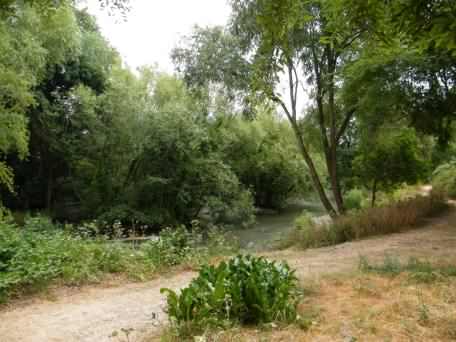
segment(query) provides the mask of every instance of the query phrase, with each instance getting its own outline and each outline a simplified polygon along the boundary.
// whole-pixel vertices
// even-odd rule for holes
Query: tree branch
[[[288,68],[289,88],[289,93],[291,105],[291,113],[294,121],[296,121],[296,115],[297,117],[296,110],[296,95],[295,86],[297,89],[297,83],[296,85],[294,84],[293,75],[293,63],[291,59],[292,58],[288,58],[287,68]]]
[[[291,122],[294,122],[293,117],[289,110],[283,101],[280,97],[274,94],[272,94],[271,99],[274,102],[280,105],[284,111],[288,118]]]
[[[349,123],[355,112],[355,109],[351,109],[346,113],[343,121],[337,133],[336,138],[336,143],[338,143],[345,132],[347,128]]]

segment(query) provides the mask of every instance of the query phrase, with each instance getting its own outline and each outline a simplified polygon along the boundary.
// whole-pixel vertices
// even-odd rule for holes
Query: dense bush
[[[238,256],[216,266],[203,266],[198,277],[193,280],[187,288],[182,289],[180,295],[169,289],[161,289],[167,294],[168,314],[172,323],[181,334],[191,334],[209,328],[219,327],[234,324],[256,324],[277,321],[294,321],[297,315],[296,311],[298,300],[297,278],[287,264],[271,262],[263,258],[248,256]]]
[[[298,151],[290,128],[287,123],[282,121],[276,116],[267,112],[259,112],[254,120],[246,120],[242,118],[219,118],[219,123],[213,133],[225,158],[226,163],[230,165],[242,184],[251,190],[257,207],[280,209],[286,204],[286,200],[295,195],[299,195],[310,189],[310,183],[304,170],[304,162]]]
[[[432,182],[433,188],[437,191],[445,192],[449,197],[456,198],[456,162],[451,162],[449,163],[443,164],[436,168],[436,169],[433,173],[432,178]]]
[[[367,141],[363,143],[362,147],[353,162],[353,168],[354,172],[358,177],[358,183],[371,191],[371,206],[375,206],[377,191],[381,191],[390,192],[404,183],[415,184],[420,180],[424,179],[427,175],[428,163],[420,148],[420,141],[415,131],[409,128],[396,129],[392,130],[386,128],[376,137],[369,136]]]
[[[360,189],[354,188],[347,192],[344,199],[344,203],[347,210],[360,209],[362,209],[361,208],[366,197],[362,190]]]
[[[193,232],[181,227],[174,229],[165,229],[156,239],[143,243],[138,249],[126,243],[97,239],[90,239],[78,236],[83,229],[77,229],[71,226],[62,226],[53,224],[49,219],[41,217],[27,219],[23,228],[19,228],[13,224],[0,220],[0,301],[25,291],[34,291],[44,287],[54,281],[60,281],[65,284],[77,284],[99,280],[105,273],[121,273],[136,279],[144,278],[163,268],[184,263],[193,264],[200,264],[212,255],[218,255],[232,252],[232,246],[220,230],[211,230],[204,234],[195,226]]]
[[[391,203],[382,207],[368,208],[359,211],[353,212],[338,218],[329,224],[320,224],[316,223],[306,214],[296,218],[295,227],[286,241],[284,241],[284,246],[295,244],[303,248],[307,248],[331,245],[375,235],[394,233],[415,226],[424,218],[435,214],[445,209],[447,206],[442,195],[437,193],[433,193],[428,196],[420,196],[410,199]]]
[[[223,160],[222,155],[215,149],[207,128],[196,114],[188,112],[187,108],[181,108],[176,104],[177,108],[164,108],[152,116],[146,126],[149,133],[143,144],[142,151],[132,163],[127,180],[128,186],[123,201],[136,211],[142,212],[153,220],[152,225],[159,228],[166,225],[189,224],[191,220],[198,218],[204,211],[211,224],[241,224],[248,225],[253,222],[253,201],[248,189],[241,185],[235,173]]]

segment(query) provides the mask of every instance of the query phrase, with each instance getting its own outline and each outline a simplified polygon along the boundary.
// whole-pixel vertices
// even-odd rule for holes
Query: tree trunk
[[[51,211],[52,204],[53,186],[53,171],[51,166],[48,171],[47,187],[46,192],[46,210],[48,210],[49,214]]]
[[[280,98],[276,96],[273,96],[272,100],[280,104],[284,110],[287,116],[296,137],[299,149],[309,169],[314,188],[318,194],[323,205],[331,217],[337,217],[338,213],[334,208],[327,196],[320,179],[312,159],[306,147],[297,122],[297,107],[296,109],[297,102],[298,86],[299,82],[296,70],[294,67],[291,58],[288,62],[289,92],[291,107],[291,112]],[[326,147],[328,146],[327,136],[325,132],[324,123],[324,117],[320,115],[320,126],[322,130],[323,138],[323,143]],[[319,113],[323,115],[322,97],[320,92],[317,97],[319,108]],[[326,158],[330,155],[326,152]],[[325,147],[325,152],[329,151]],[[294,75],[295,81],[293,78],[293,73]],[[317,80],[319,83],[321,80]]]
[[[377,180],[374,180],[372,189],[372,193],[371,206],[372,208],[375,207],[376,196],[377,186]]]
[[[317,89],[317,94],[316,98],[319,121],[320,131],[327,169],[330,180],[332,193],[333,193],[337,209],[337,214],[343,214],[345,211],[340,185],[337,173],[337,156],[338,134],[336,127],[334,88],[334,81],[335,61],[331,53],[330,48],[326,51],[328,62],[326,73],[329,76],[327,88],[328,92],[329,115],[325,117],[325,111],[323,102],[324,90],[324,81],[321,72],[322,67],[314,55],[314,69],[316,77]],[[327,133],[327,125],[329,122],[329,140]],[[326,119],[330,120],[327,124]]]
[[[336,67],[336,61],[333,50],[329,48],[328,53],[328,71],[329,79],[328,92],[329,110],[330,132],[330,141],[329,152],[328,171],[330,176],[332,189],[339,214],[343,214],[345,211],[337,170],[337,157],[338,133],[336,127],[336,120],[334,79],[334,75]]]
[[[325,208],[330,216],[334,218],[338,216],[338,214],[331,203],[327,196],[319,177],[314,164],[306,148],[298,127],[295,122],[291,122],[292,124],[293,130],[298,141],[299,149],[309,169],[312,181],[314,188],[317,192],[322,203]]]

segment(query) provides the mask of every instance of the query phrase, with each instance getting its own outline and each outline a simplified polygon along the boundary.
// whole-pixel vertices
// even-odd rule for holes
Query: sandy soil
[[[130,341],[135,341],[161,323],[166,319],[163,309],[165,303],[159,289],[163,287],[177,289],[186,285],[194,275],[191,271],[167,278],[160,278],[149,282],[123,285],[119,287],[105,288],[101,286],[85,287],[78,291],[60,290],[53,294],[54,300],[44,300],[40,298],[22,303],[17,303],[16,307],[11,307],[0,313],[0,342],[66,342],[81,341],[86,342],[127,341],[125,333],[120,329],[133,329],[130,334]]]
[[[163,310],[164,299],[159,291],[162,286],[177,289],[186,285],[195,274],[190,272],[186,272],[166,278],[161,278],[147,283],[122,285],[114,288],[88,287],[75,291],[57,293],[53,300],[36,299],[15,305],[0,312],[0,342],[52,342],[61,341],[69,342],[78,341],[89,342],[126,341],[125,335],[120,329],[134,329],[130,336],[130,341],[138,341],[142,335],[152,332],[166,317]],[[301,279],[326,273],[356,270],[360,254],[372,259],[383,258],[386,253],[399,256],[404,259],[413,256],[424,257],[432,259],[456,259],[456,210],[447,215],[430,221],[421,228],[407,232],[342,244],[337,246],[304,251],[290,250],[268,253],[268,257],[286,261],[297,269],[297,274]]]

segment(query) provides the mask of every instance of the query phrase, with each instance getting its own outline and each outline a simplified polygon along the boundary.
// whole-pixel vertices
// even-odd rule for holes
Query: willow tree
[[[341,1],[271,0],[232,0],[233,15],[231,25],[232,31],[242,39],[246,54],[253,56],[253,63],[255,71],[254,86],[282,108],[292,127],[301,153],[307,165],[315,188],[323,205],[332,217],[345,212],[337,164],[339,144],[356,110],[356,104],[349,105],[338,100],[338,92],[343,82],[341,73],[347,63],[355,58],[359,40],[364,32],[362,20],[353,24],[354,15],[343,8]],[[309,143],[306,137],[306,132],[301,129],[298,97],[302,94],[301,87],[309,89],[318,119],[319,135],[325,159],[335,206],[331,202],[322,184],[322,175],[318,173],[311,156]],[[287,87],[285,94],[278,89],[284,76],[287,80]],[[348,17],[352,18],[349,24]]]

